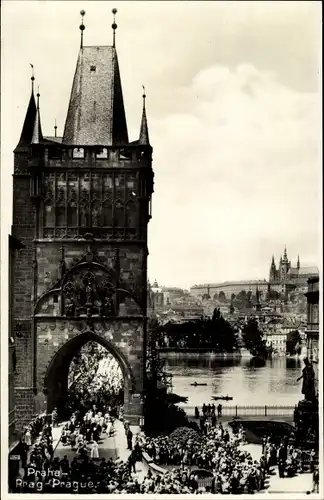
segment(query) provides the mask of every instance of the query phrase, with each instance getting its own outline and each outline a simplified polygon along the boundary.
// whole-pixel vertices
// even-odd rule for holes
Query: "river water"
[[[165,368],[172,376],[173,392],[179,395],[188,397],[188,403],[179,405],[185,408],[187,406],[200,406],[204,403],[212,403],[211,396],[230,396],[234,399],[228,402],[222,401],[223,406],[228,405],[256,406],[260,405],[293,406],[302,398],[301,389],[302,382],[295,381],[301,375],[302,363],[300,359],[288,359],[280,357],[265,361],[264,366],[255,366],[250,358],[222,359],[211,359],[208,355],[204,356],[200,355],[195,358],[187,358],[182,354],[173,359],[167,359]],[[207,386],[190,386],[194,382],[207,384]]]

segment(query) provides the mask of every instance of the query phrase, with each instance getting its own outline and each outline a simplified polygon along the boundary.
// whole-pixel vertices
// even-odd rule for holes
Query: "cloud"
[[[250,278],[251,268],[261,278],[266,277],[268,261],[276,250],[275,245],[295,244],[296,231],[301,233],[308,227],[309,237],[307,241],[300,240],[295,252],[311,254],[317,259],[318,221],[316,215],[318,208],[320,177],[318,140],[319,110],[317,95],[296,92],[278,82],[273,73],[259,70],[251,64],[241,64],[233,70],[224,66],[213,66],[200,71],[188,86],[178,90],[178,95],[186,101],[188,113],[171,114],[151,124],[151,133],[154,150],[156,181],[155,210],[150,229],[152,273],[164,281],[171,281],[177,268],[177,275],[185,283],[207,280],[219,281],[232,278]],[[168,261],[168,269],[160,266],[164,255]],[[262,262],[260,258],[259,241],[263,242]],[[176,267],[180,258],[182,268]],[[174,250],[174,264],[170,262]],[[201,263],[197,264],[197,254]]]

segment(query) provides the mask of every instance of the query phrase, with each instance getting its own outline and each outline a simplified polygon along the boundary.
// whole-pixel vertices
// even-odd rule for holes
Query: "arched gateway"
[[[92,338],[108,349],[118,360],[125,378],[125,412],[130,421],[138,421],[142,413],[146,336],[147,231],[153,188],[152,151],[149,140],[144,95],[142,119],[138,141],[129,142],[116,48],[112,46],[87,46],[80,49],[63,136],[46,137],[42,134],[38,94],[35,102],[32,77],[32,91],[20,140],[15,150],[13,185],[13,218],[12,235],[25,245],[17,258],[11,282],[13,328],[16,333],[17,374],[15,384],[17,422],[20,427],[36,413],[45,409],[51,410],[56,403],[66,397],[68,369],[72,358],[79,348]]]
[[[132,369],[123,353],[107,339],[105,332],[101,335],[90,330],[86,330],[65,343],[63,345],[53,357],[47,369],[44,380],[44,387],[43,391],[47,397],[47,410],[51,412],[55,407],[60,408],[66,403],[68,392],[68,375],[71,362],[76,353],[88,342],[94,341],[101,345],[116,358],[123,374],[124,384],[124,405],[127,414],[131,413],[131,405],[133,396],[136,390],[136,381],[134,377]],[[140,414],[143,410],[140,406]]]

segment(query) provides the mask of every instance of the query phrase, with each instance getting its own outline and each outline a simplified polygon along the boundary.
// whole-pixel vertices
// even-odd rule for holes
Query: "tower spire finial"
[[[80,28],[81,34],[81,38],[80,47],[82,50],[83,46],[83,32],[85,29],[84,23],[83,22],[83,18],[85,14],[85,10],[81,10],[80,13],[82,17],[81,18],[81,24],[79,28]]]
[[[56,117],[55,120],[54,131],[55,137],[57,137],[57,126]]]
[[[32,144],[39,144],[42,139],[43,139],[41,127],[40,114],[39,100],[40,96],[39,90],[39,86],[38,84],[37,95],[37,101],[36,114],[34,123],[33,132],[31,143]]]
[[[117,25],[115,21],[115,16],[117,12],[117,9],[115,8],[113,8],[112,11],[114,17],[113,20],[112,28],[113,30],[113,47],[115,47],[115,34],[117,27]]]
[[[139,144],[144,145],[149,145],[149,137],[147,120],[146,111],[146,98],[145,89],[144,85],[142,85],[143,91],[143,96],[142,94],[143,102],[142,118],[141,122],[140,131]]]
[[[32,71],[31,82],[32,80],[32,93],[34,90],[34,83],[35,79],[34,74],[34,68],[33,64],[30,63],[30,64]]]

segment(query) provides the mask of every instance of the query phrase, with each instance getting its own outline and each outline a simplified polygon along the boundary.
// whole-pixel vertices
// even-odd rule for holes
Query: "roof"
[[[25,147],[29,146],[32,140],[35,121],[37,111],[36,108],[36,104],[33,91],[32,91],[29,102],[24,122],[20,139],[18,143],[17,148]]]
[[[128,136],[119,69],[117,55],[115,48],[111,46],[92,46],[80,48],[76,70],[73,82],[70,100],[63,137],[63,144],[84,146],[101,145],[107,146],[128,144]]]
[[[25,245],[19,240],[13,236],[9,234],[9,249],[12,250],[17,250],[25,247]]]
[[[47,136],[46,136],[43,138],[47,141],[53,142],[56,143],[62,143],[63,137]]]
[[[315,266],[311,266],[309,267],[301,267],[299,271],[299,275],[319,275],[319,269]]]
[[[149,145],[149,137],[147,119],[146,115],[145,98],[145,94],[143,97],[143,105],[142,118],[141,122],[140,131],[139,144],[142,145]]]
[[[42,143],[43,138],[41,126],[40,114],[39,109],[39,104],[37,104],[37,108],[36,113],[33,130],[33,133],[31,143],[34,144],[39,144],[41,141]],[[39,101],[39,94],[37,94],[38,98]]]
[[[207,288],[208,287],[213,288],[227,286],[248,285],[263,285],[267,284],[267,280],[239,280],[235,281],[226,281],[221,283],[217,283],[201,284],[192,286],[191,289],[203,288]]]

